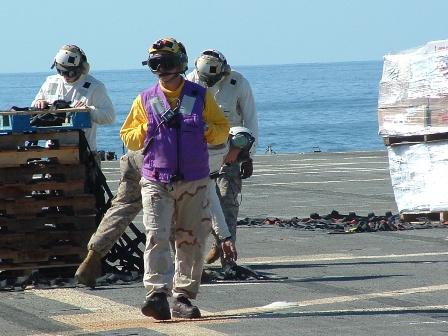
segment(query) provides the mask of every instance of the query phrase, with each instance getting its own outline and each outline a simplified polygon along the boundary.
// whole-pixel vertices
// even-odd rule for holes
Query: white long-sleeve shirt
[[[92,76],[88,74],[80,77],[75,83],[67,83],[61,75],[53,75],[48,77],[41,87],[31,105],[34,106],[37,100],[45,100],[50,104],[57,100],[61,100],[70,101],[72,106],[79,101],[83,102],[91,109],[90,114],[92,124],[91,128],[84,129],[87,140],[91,149],[96,151],[97,147],[96,139],[97,125],[106,124],[111,124],[115,121],[116,115],[113,105],[108,95],[104,84]]]
[[[222,79],[209,89],[213,94],[217,103],[222,110],[232,126],[243,126],[248,128],[252,131],[256,141],[252,147],[251,153],[255,153],[256,149],[256,143],[258,139],[258,121],[253,94],[249,83],[245,77],[237,71],[231,70],[230,74],[223,77]],[[194,70],[186,76],[188,80],[201,84],[202,86],[206,87],[205,83],[200,81],[197,71]]]

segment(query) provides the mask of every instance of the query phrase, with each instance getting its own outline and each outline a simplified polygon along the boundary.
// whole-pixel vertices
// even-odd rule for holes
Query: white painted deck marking
[[[443,320],[441,321],[434,321],[418,322],[412,322],[408,323],[411,325],[426,324],[444,324],[448,323],[448,321]]]
[[[339,303],[343,303],[380,298],[396,297],[413,294],[430,293],[440,291],[448,291],[448,284],[443,284],[441,285],[427,286],[395,290],[382,292],[353,295],[331,297],[311,300],[292,302],[274,302],[265,306],[248,308],[235,309],[218,312],[211,314],[218,316],[229,316],[272,312],[277,312],[281,310],[311,306],[322,305],[326,305]]]
[[[274,176],[283,175],[281,176],[290,175],[297,175],[301,176],[306,175],[314,175],[333,174],[337,173],[344,174],[363,173],[367,172],[380,171],[378,170],[385,171],[389,171],[386,169],[361,169],[363,168],[346,170],[339,168],[339,170],[331,170],[321,171],[317,170],[311,171],[312,170],[302,171],[284,171],[269,169],[271,170],[266,170],[266,174],[259,170],[258,172],[252,176]]]
[[[378,298],[397,297],[407,295],[448,291],[448,284],[436,285],[401,289],[381,292],[330,297],[303,301],[281,302],[273,302],[263,306],[234,309],[213,313],[202,311],[204,318],[183,323],[171,322],[158,322],[143,316],[138,308],[120,303],[75,289],[32,290],[31,293],[37,296],[61,302],[87,310],[89,313],[70,315],[49,316],[54,320],[77,327],[84,332],[96,332],[132,328],[141,328],[153,330],[166,335],[226,335],[206,328],[205,324],[231,322],[251,314],[258,314],[274,312],[312,306],[337,304]],[[243,263],[258,264],[266,264],[292,262],[373,259],[408,258],[414,258],[430,256],[446,256],[448,252],[430,252],[426,253],[399,254],[395,255],[371,255],[363,256],[348,254],[327,254],[292,257],[288,256],[272,258],[242,258]],[[369,311],[395,311],[399,312],[406,311],[428,311],[438,309],[448,309],[447,305],[441,306],[397,307],[376,308],[353,310],[314,311],[318,314],[325,314],[329,312],[342,313]],[[65,335],[75,335],[81,332],[58,333]],[[309,314],[309,311],[299,311],[298,314]],[[240,286],[245,284],[231,284]]]
[[[283,167],[297,167],[295,168],[304,167],[308,167],[325,168],[333,166],[350,166],[363,165],[367,164],[370,165],[375,164],[379,164],[383,165],[388,163],[384,161],[369,161],[367,162],[339,162],[323,163],[325,164],[319,163],[314,164],[312,163],[289,163],[280,165],[272,164],[265,164],[262,166],[267,167],[274,167],[278,168]],[[302,161],[300,160],[290,160],[287,162]]]
[[[255,183],[255,182],[244,187],[257,186],[255,187],[262,186],[285,185],[292,186],[290,185],[307,184],[318,184],[337,183],[358,182],[367,182],[380,181],[391,180],[388,178],[379,178],[375,179],[354,179],[338,180],[316,181],[298,181],[282,182],[260,183]]]
[[[383,200],[376,200],[374,201],[370,200],[368,205],[359,205],[358,208],[361,209],[366,209],[371,210],[373,205],[378,205],[389,204],[391,203],[391,199],[385,199]],[[347,207],[353,204],[351,203],[333,203],[332,201],[331,205],[333,208],[342,207]],[[309,208],[309,205],[305,204],[303,205],[291,205],[291,208]],[[392,197],[389,195],[384,195],[387,197]],[[326,204],[322,204],[322,206],[326,206]]]
[[[407,306],[401,307],[390,307],[376,308],[354,309],[344,309],[328,310],[324,310],[296,311],[297,315],[307,315],[305,316],[314,315],[322,315],[353,314],[357,314],[388,313],[395,313],[393,312],[402,313],[415,313],[436,311],[444,311],[448,312],[448,305],[431,305],[427,306],[421,306],[411,307]],[[429,323],[433,324],[446,323],[448,322],[443,320],[444,321],[422,322],[408,323],[411,324],[422,324]],[[282,303],[277,303],[281,306]]]
[[[448,255],[448,252],[428,252],[424,253],[400,254],[376,255],[366,255],[364,256],[348,254],[326,254],[291,257],[291,256],[262,257],[252,258],[242,258],[238,261],[243,264],[269,264],[299,262],[333,261],[348,260],[373,259],[387,259],[414,258],[432,256],[444,256]]]

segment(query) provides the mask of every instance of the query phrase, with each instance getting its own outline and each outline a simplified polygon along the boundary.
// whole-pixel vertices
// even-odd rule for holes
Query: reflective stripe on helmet
[[[185,48],[182,43],[179,42],[173,38],[164,38],[158,40],[154,42],[148,50],[150,54],[163,51],[166,52],[177,54],[185,54],[186,56],[186,52]]]
[[[170,54],[176,57],[174,59],[176,64],[170,62],[173,67],[177,64],[177,65],[182,67],[181,74],[188,70],[188,59],[187,55],[186,50],[182,43],[177,41],[173,38],[164,38],[154,42],[148,50],[149,54],[148,60],[143,61],[141,65],[148,65],[153,73],[154,72],[158,71],[159,67],[164,67],[162,63],[168,60],[164,58],[169,54]],[[167,65],[168,63],[164,64]]]

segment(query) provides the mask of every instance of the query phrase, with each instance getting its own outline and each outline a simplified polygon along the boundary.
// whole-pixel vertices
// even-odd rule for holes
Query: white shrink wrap
[[[392,185],[398,210],[402,213],[418,213],[448,211],[448,140],[431,142],[412,144],[405,143],[388,147],[389,166]]]
[[[383,136],[397,136],[418,135],[448,132],[448,40],[442,40],[429,42],[423,46],[393,54],[384,55],[383,72],[379,87],[378,110],[379,134]]]

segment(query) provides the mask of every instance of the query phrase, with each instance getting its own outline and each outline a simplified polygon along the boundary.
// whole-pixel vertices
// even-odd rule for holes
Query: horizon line
[[[317,64],[329,64],[352,63],[357,63],[378,62],[382,62],[382,60],[354,60],[350,61],[345,61],[323,62],[318,61],[314,62],[305,62],[289,63],[267,64],[262,64],[240,65],[230,65],[236,68],[241,67],[255,67],[278,66],[298,65]],[[114,71],[133,71],[143,69],[144,67],[140,68],[124,68],[102,69],[92,69],[91,72]],[[45,73],[48,71],[35,71],[13,72],[4,72],[0,71],[0,75],[21,74],[32,74]],[[195,67],[193,65],[192,69]],[[51,70],[49,67],[49,71]]]

